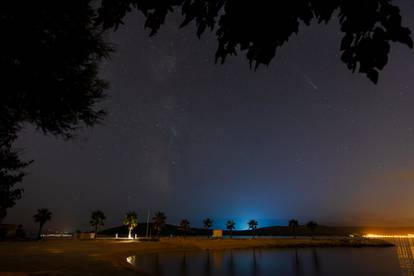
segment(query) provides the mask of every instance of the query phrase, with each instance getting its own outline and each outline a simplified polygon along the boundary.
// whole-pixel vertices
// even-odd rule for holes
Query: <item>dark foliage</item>
[[[256,68],[261,64],[268,65],[275,56],[277,49],[285,44],[293,34],[299,33],[300,28],[313,22],[326,23],[339,16],[340,30],[344,35],[340,45],[341,59],[353,73],[357,71],[364,74],[373,82],[377,84],[379,72],[387,65],[391,42],[398,42],[413,47],[410,30],[403,26],[399,8],[389,0],[334,0],[330,1],[312,0],[278,1],[203,0],[102,0],[102,6],[99,11],[99,22],[103,23],[106,28],[116,28],[123,23],[122,19],[127,12],[138,9],[146,18],[145,27],[149,28],[151,35],[155,34],[165,22],[167,15],[175,10],[180,9],[184,17],[181,26],[185,26],[192,22],[196,24],[198,36],[202,35],[206,29],[216,30],[218,45],[216,53],[216,60],[224,63],[228,55],[235,55],[239,52],[246,52],[246,56],[252,66]]]
[[[41,239],[41,235],[43,227],[46,222],[51,220],[52,216],[52,212],[49,209],[45,208],[40,208],[42,209],[38,209],[37,213],[33,216],[35,222],[38,223],[39,223],[38,238],[39,239]]]
[[[294,219],[290,219],[292,220],[289,220],[288,225],[289,227],[292,231],[294,235],[295,240],[296,238],[296,229],[299,225],[299,224],[298,220]]]
[[[229,232],[230,234],[231,239],[233,235],[233,232],[235,228],[236,222],[235,224],[234,220],[228,220],[226,223],[226,228]]]
[[[186,219],[182,219],[180,222],[179,227],[180,231],[184,234],[185,237],[190,230],[191,230],[190,226],[190,222]]]
[[[252,219],[253,220],[248,221],[248,224],[249,228],[252,232],[253,237],[256,236],[257,226],[258,228],[258,223],[257,221]]]
[[[316,229],[318,226],[318,224],[314,221],[310,220],[312,221],[309,221],[306,225],[306,227],[310,230],[312,238],[313,240],[314,236],[314,233]]]
[[[165,226],[167,217],[166,216],[163,212],[157,212],[153,218],[153,221],[154,229],[158,237],[159,237],[162,230]]]
[[[209,218],[207,218],[203,220],[203,224],[205,229],[208,230],[213,226],[213,220]]]
[[[99,226],[103,226],[106,219],[106,217],[102,210],[96,210],[91,213],[90,224],[91,226],[95,228],[95,239],[96,239],[98,232],[98,228]]]
[[[2,43],[0,43],[0,70],[2,85],[0,99],[0,219],[6,216],[6,209],[12,207],[22,194],[22,190],[11,188],[17,183],[21,181],[24,175],[22,170],[28,163],[20,161],[16,152],[11,149],[13,141],[24,124],[29,123],[46,133],[67,138],[72,137],[75,129],[85,126],[92,126],[101,120],[104,112],[97,104],[104,97],[103,93],[107,83],[98,77],[98,63],[109,55],[111,48],[104,40],[103,29],[95,24],[96,10],[92,0],[42,1],[0,1],[0,31],[2,35]]]
[[[12,148],[12,143],[16,137],[14,135],[10,135],[0,140],[0,224],[7,214],[7,209],[13,207],[18,199],[20,199],[23,193],[23,189],[14,187],[22,181],[25,174],[24,170],[31,162],[25,162],[20,160],[18,156],[18,152]]]
[[[98,77],[98,65],[102,58],[107,57],[110,52],[110,47],[104,40],[102,28],[95,25],[95,11],[91,1],[84,0],[56,1],[25,1],[23,8],[21,1],[0,1],[0,31],[3,35],[3,39],[0,45],[0,67],[2,78],[2,92],[0,96],[0,124],[9,126],[16,130],[25,122],[31,123],[45,132],[70,138],[73,130],[84,124],[88,126],[94,125],[105,113],[95,105],[102,97],[107,83]]]

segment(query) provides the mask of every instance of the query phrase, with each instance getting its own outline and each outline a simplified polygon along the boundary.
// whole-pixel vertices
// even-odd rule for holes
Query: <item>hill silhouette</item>
[[[329,226],[319,225],[314,232],[314,235],[319,236],[338,236],[361,235],[372,233],[386,235],[397,235],[399,234],[404,235],[409,233],[414,234],[414,227],[378,227],[348,226]],[[292,236],[295,234],[298,236],[310,236],[311,234],[310,230],[305,225],[301,225],[296,228],[294,233],[288,226],[274,226],[259,228],[256,231],[256,235],[261,236]],[[109,228],[99,232],[99,235],[110,236],[115,236],[117,232],[120,237],[129,235],[127,226],[119,226],[117,227]],[[159,235],[164,236],[179,236],[183,234],[178,225],[166,224]],[[201,228],[191,228],[190,232],[186,235],[193,236],[210,236],[212,231]],[[134,229],[133,234],[137,234],[139,236],[145,236],[147,224],[141,223]],[[251,230],[233,230],[233,236],[250,236],[253,234]],[[223,229],[223,235],[230,235],[229,231]],[[149,229],[153,229],[152,223],[149,224]],[[154,229],[150,232],[154,233]]]

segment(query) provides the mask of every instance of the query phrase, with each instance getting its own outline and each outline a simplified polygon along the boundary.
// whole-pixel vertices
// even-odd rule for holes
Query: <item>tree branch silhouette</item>
[[[288,42],[292,35],[298,33],[303,26],[313,23],[328,23],[335,18],[339,18],[340,30],[344,35],[339,48],[341,59],[352,72],[358,72],[364,74],[374,83],[378,83],[379,73],[387,63],[392,42],[398,42],[412,48],[411,30],[403,26],[399,8],[388,0],[334,0],[330,1],[314,0],[275,1],[203,0],[102,0],[98,21],[103,23],[105,28],[118,28],[125,14],[134,10],[141,12],[146,18],[145,25],[150,31],[150,35],[156,34],[166,20],[167,16],[175,10],[181,10],[184,17],[181,28],[193,22],[197,29],[197,35],[201,36],[206,29],[215,30],[218,44],[215,56],[217,62],[224,63],[229,56],[236,55],[241,52],[245,53],[252,67],[256,68],[262,65],[268,65],[274,58],[278,49]]]

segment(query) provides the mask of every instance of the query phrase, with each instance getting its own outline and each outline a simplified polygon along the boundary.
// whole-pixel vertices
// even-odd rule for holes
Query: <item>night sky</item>
[[[414,71],[414,53],[405,46],[394,44],[388,65],[382,73],[378,85],[372,84],[364,75],[352,74],[340,60],[339,46],[342,35],[335,20],[328,25],[313,25],[305,27],[282,48],[268,68],[262,66],[256,71],[250,69],[247,61],[243,56],[232,57],[223,65],[214,64],[216,45],[214,34],[207,33],[197,40],[193,26],[178,30],[180,16],[173,16],[155,37],[149,38],[142,15],[133,12],[126,20],[126,24],[110,36],[117,49],[111,60],[102,65],[102,76],[110,82],[108,97],[102,104],[108,112],[104,124],[79,133],[76,140],[67,141],[45,136],[28,126],[17,143],[26,158],[35,160],[28,170],[30,174],[21,186],[25,189],[24,197],[10,211],[5,223],[24,223],[27,228],[33,227],[32,216],[38,208],[47,207],[55,214],[46,228],[64,230],[87,229],[91,210],[100,209],[107,215],[106,227],[121,225],[125,211],[137,210],[140,222],[145,222],[147,209],[166,212],[168,223],[177,223],[185,216],[193,226],[201,226],[202,219],[209,216],[217,222],[216,227],[223,227],[226,219],[236,219],[238,228],[246,228],[248,219],[258,219],[259,226],[285,224],[288,219],[297,218],[301,223],[313,219],[322,224],[351,225],[414,225]],[[414,30],[414,1],[399,1],[405,25]]]

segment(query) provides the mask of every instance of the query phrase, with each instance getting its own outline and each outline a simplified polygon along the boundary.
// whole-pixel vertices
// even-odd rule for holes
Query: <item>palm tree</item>
[[[183,233],[185,237],[187,233],[190,229],[190,224],[188,220],[186,219],[182,219],[180,223],[179,229],[183,232]]]
[[[153,218],[153,223],[155,232],[156,232],[158,237],[159,237],[162,229],[165,226],[166,216],[163,212],[157,212]]]
[[[38,209],[37,213],[33,216],[35,222],[38,223],[39,223],[38,238],[39,239],[41,239],[41,235],[42,229],[44,225],[47,221],[50,221],[52,216],[52,212],[46,208],[40,208],[42,209]]]
[[[137,215],[135,211],[129,211],[128,214],[127,212],[123,221],[123,224],[128,226],[129,233],[128,236],[129,239],[132,239],[132,231],[138,224],[138,220]]]
[[[315,221],[310,220],[312,221],[309,221],[306,225],[306,227],[310,230],[312,239],[314,239],[314,233],[315,229],[319,226],[318,225]]]
[[[96,239],[98,231],[98,227],[104,225],[104,220],[107,218],[101,210],[95,210],[97,211],[93,211],[91,215],[90,225],[93,227],[95,227],[95,239]]]
[[[251,229],[253,234],[253,238],[254,237],[256,236],[256,232],[258,224],[259,223],[255,220],[250,220],[248,223],[249,229]]]
[[[296,219],[292,219],[290,220],[289,221],[289,227],[293,233],[294,235],[295,240],[296,238],[296,229],[299,225],[299,223]]]
[[[228,220],[226,224],[226,229],[230,231],[230,238],[232,238],[233,232],[233,231],[235,228],[236,223],[232,220]]]
[[[211,218],[207,218],[203,220],[203,224],[205,229],[208,231],[213,225],[213,220],[209,219]]]

